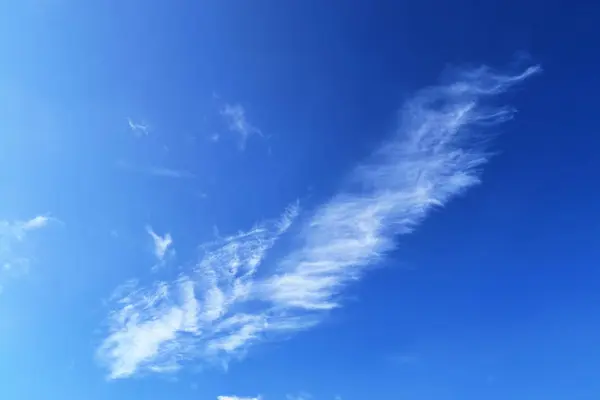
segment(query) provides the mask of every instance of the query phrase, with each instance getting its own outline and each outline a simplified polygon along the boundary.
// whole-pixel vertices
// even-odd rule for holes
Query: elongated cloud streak
[[[400,126],[391,139],[353,173],[353,188],[342,191],[304,217],[291,241],[294,245],[272,261],[266,254],[299,216],[298,205],[291,206],[278,221],[262,224],[247,232],[204,246],[204,253],[195,269],[175,282],[158,284],[148,289],[134,289],[121,296],[109,322],[109,333],[98,354],[108,367],[112,378],[123,378],[138,372],[176,371],[186,360],[199,359],[221,363],[244,354],[252,344],[289,334],[316,325],[324,316],[326,311],[340,306],[342,289],[350,282],[359,279],[368,267],[376,263],[388,252],[394,249],[396,236],[413,232],[433,208],[438,208],[480,182],[480,169],[489,159],[482,130],[512,118],[514,111],[509,108],[493,108],[485,105],[485,100],[501,93],[539,71],[539,67],[532,67],[517,75],[501,75],[487,68],[465,71],[449,84],[425,89],[408,101],[402,109]]]
[[[189,171],[185,170],[181,170],[163,167],[153,166],[138,166],[128,163],[124,161],[120,161],[115,165],[119,168],[132,172],[163,178],[186,179],[190,179],[195,178],[195,175]]]
[[[260,400],[260,397],[247,397],[229,396],[219,396],[218,395],[217,400]]]
[[[365,267],[375,262],[394,247],[394,236],[410,233],[434,207],[439,207],[479,182],[479,169],[488,159],[478,129],[508,120],[515,112],[508,108],[485,108],[479,103],[487,97],[498,94],[539,71],[539,67],[533,67],[516,76],[498,75],[486,68],[465,72],[460,80],[447,86],[429,88],[423,91],[404,106],[400,127],[391,141],[383,145],[370,162],[358,168],[354,176],[362,188],[340,193],[317,210],[307,224],[302,235],[304,245],[287,256],[281,264],[283,271],[263,284],[263,296],[278,305],[298,311],[326,310],[337,306],[336,296],[348,281],[359,278]]]

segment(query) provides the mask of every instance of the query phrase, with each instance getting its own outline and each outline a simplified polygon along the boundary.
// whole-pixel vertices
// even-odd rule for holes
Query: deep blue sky
[[[233,1],[117,1],[28,0],[0,2],[0,399],[214,399],[224,395],[271,400],[332,399],[597,399],[600,395],[600,314],[600,197],[599,118],[596,95],[600,90],[600,7],[592,1]],[[235,262],[253,272],[237,281],[226,277]],[[427,133],[417,150],[409,146],[419,127]],[[461,121],[450,111],[476,104]],[[504,105],[511,116],[503,124],[496,112]],[[459,136],[440,136],[455,125]],[[149,339],[166,332],[154,349]],[[170,296],[159,297],[162,281]],[[459,149],[465,160],[448,156]],[[243,345],[231,345],[243,335]]]

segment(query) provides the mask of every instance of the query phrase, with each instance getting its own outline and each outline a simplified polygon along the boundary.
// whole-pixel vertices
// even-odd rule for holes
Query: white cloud
[[[0,220],[0,236],[5,240],[22,240],[28,232],[36,230],[45,227],[50,222],[51,218],[47,216],[39,215],[25,221],[14,221],[12,222],[4,220],[5,221]]]
[[[302,393],[292,394],[287,394],[286,396],[286,400],[309,400],[313,399],[312,395],[309,395],[311,394],[304,392],[300,392]]]
[[[120,161],[115,165],[119,168],[132,172],[163,178],[188,179],[195,178],[195,176],[192,172],[185,170],[180,170],[171,168],[156,166],[139,166],[133,165],[124,161]]]
[[[7,278],[21,275],[28,272],[30,264],[29,256],[22,246],[27,235],[34,231],[44,228],[52,219],[47,216],[40,215],[25,221],[12,221],[0,220],[0,286],[2,286],[2,281]]]
[[[45,226],[46,226],[50,219],[49,217],[40,215],[33,218],[29,220],[24,222],[22,225],[22,229],[26,231],[28,230],[32,230],[41,228]]]
[[[470,187],[479,183],[480,168],[488,161],[488,155],[479,137],[481,128],[510,119],[514,111],[508,108],[490,108],[480,105],[486,98],[504,91],[514,84],[539,71],[539,67],[533,67],[516,76],[499,75],[486,68],[463,73],[458,81],[446,86],[429,88],[421,92],[404,106],[400,127],[394,137],[380,148],[369,162],[356,169],[355,178],[361,186],[361,190],[341,192],[317,209],[306,225],[301,238],[304,244],[284,258],[280,265],[280,272],[262,284],[262,298],[297,313],[331,309],[339,305],[338,295],[347,283],[360,277],[366,267],[375,263],[394,247],[394,236],[412,232],[431,210],[444,204]]]
[[[260,396],[254,397],[248,397],[230,396],[219,396],[218,395],[217,400],[260,400],[261,398]]]
[[[167,233],[163,236],[156,234],[150,226],[146,226],[146,230],[153,240],[154,248],[154,253],[158,260],[161,261],[163,260],[169,248],[173,242],[171,235]]]
[[[216,360],[221,356],[239,351],[261,332],[265,330],[265,316],[241,310],[231,313],[231,307],[240,305],[250,298],[254,277],[266,253],[274,244],[298,213],[298,206],[294,205],[286,210],[281,219],[256,226],[252,230],[218,240],[203,246],[204,255],[192,273],[182,276],[173,282],[158,282],[150,288],[140,288],[130,282],[117,289],[113,296],[116,306],[108,320],[109,333],[98,350],[98,359],[110,369],[109,378],[114,379],[128,377],[137,372],[175,372],[183,361],[202,356],[206,359]],[[274,326],[280,330],[290,328]]]
[[[262,137],[262,132],[248,121],[244,107],[239,104],[226,104],[220,111],[222,117],[224,118],[229,130],[240,135],[240,147],[243,149],[249,136],[256,134]]]
[[[135,134],[139,136],[147,136],[149,132],[149,128],[146,124],[139,122],[135,122],[130,118],[127,119],[127,120],[130,130]]]
[[[159,282],[151,290],[142,290],[130,286],[124,289],[129,292],[117,302],[123,307],[111,314],[109,321],[112,333],[103,343],[98,352],[99,359],[111,366],[110,378],[114,379],[131,375],[137,370],[143,368],[150,372],[172,372],[179,368],[179,355],[191,349],[186,346],[186,335],[193,336],[199,333],[197,322],[198,302],[195,296],[195,284],[184,278],[172,284]]]
[[[326,315],[326,311],[340,306],[342,290],[347,284],[360,278],[368,268],[394,249],[396,236],[411,233],[433,209],[442,207],[451,199],[479,183],[481,167],[489,160],[482,135],[484,128],[511,118],[514,111],[508,108],[491,108],[483,104],[486,99],[498,94],[539,71],[539,67],[531,67],[521,74],[512,76],[500,75],[486,68],[463,72],[453,83],[422,90],[403,107],[400,128],[367,162],[356,169],[353,176],[356,189],[343,190],[306,216],[290,242],[291,249],[279,252],[273,260],[267,253],[298,218],[299,208],[297,204],[288,207],[279,220],[263,223],[250,230],[203,246],[203,255],[194,270],[171,283],[158,284],[149,289],[132,289],[119,300],[109,322],[109,334],[99,351],[113,378],[123,378],[139,372],[174,371],[187,360],[200,359],[204,362],[226,363],[232,358],[243,356],[250,345],[314,326]]]
[[[180,178],[178,179],[187,178],[193,178],[196,176],[189,171],[183,170],[179,170],[170,168],[162,167],[147,167],[138,169],[138,171],[159,177],[170,178]]]

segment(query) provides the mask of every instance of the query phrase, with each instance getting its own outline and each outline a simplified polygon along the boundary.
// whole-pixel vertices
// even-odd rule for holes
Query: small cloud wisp
[[[149,128],[146,124],[138,122],[134,122],[131,118],[128,118],[127,120],[130,130],[137,136],[147,136],[149,132]]]
[[[170,246],[172,245],[173,241],[170,233],[167,233],[163,236],[156,234],[151,226],[147,226],[146,229],[148,233],[151,237],[153,241],[154,247],[154,253],[156,257],[159,261],[163,260]]]
[[[224,119],[230,131],[240,135],[240,147],[244,149],[247,140],[250,136],[255,134],[261,136],[263,132],[248,121],[244,107],[239,104],[226,104],[221,110],[220,113]]]
[[[2,290],[3,282],[8,277],[21,275],[27,272],[30,264],[30,260],[27,256],[23,254],[21,247],[27,235],[34,231],[40,230],[48,225],[52,218],[43,215],[39,215],[26,221],[16,221],[12,222],[3,220],[0,220],[0,291]]]
[[[116,163],[117,167],[131,172],[143,174],[161,178],[186,179],[191,179],[195,178],[195,175],[189,171],[185,170],[180,170],[166,167],[158,166],[140,166],[134,165],[124,161],[120,161]]]
[[[310,394],[305,392],[299,392],[301,393],[293,394],[287,394],[286,396],[286,400],[312,400],[313,398],[314,397]]]
[[[516,75],[505,75],[484,67],[459,73],[453,82],[421,90],[403,106],[398,130],[363,164],[352,173],[353,185],[299,218],[300,210],[297,203],[288,207],[279,219],[262,223],[249,230],[202,246],[202,255],[194,268],[171,282],[159,282],[145,289],[134,286],[121,290],[108,322],[108,333],[98,351],[98,356],[108,369],[110,378],[125,378],[138,373],[172,372],[191,361],[226,365],[229,360],[242,357],[253,344],[285,337],[318,324],[330,310],[341,306],[343,289],[394,249],[397,236],[411,233],[431,211],[442,207],[454,198],[480,182],[481,169],[490,159],[484,129],[512,118],[515,110],[507,107],[491,107],[486,102],[540,71],[535,65]],[[287,246],[271,258],[268,253],[284,234],[292,237]]]

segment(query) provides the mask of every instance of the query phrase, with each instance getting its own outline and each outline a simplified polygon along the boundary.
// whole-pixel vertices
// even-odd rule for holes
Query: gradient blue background
[[[13,282],[0,296],[0,397],[8,399],[214,399],[219,394],[262,395],[267,399],[284,399],[286,393],[308,391],[317,399],[441,399],[600,399],[600,271],[600,170],[597,98],[600,87],[600,5],[592,1],[218,1],[139,1],[5,0],[0,5],[0,217],[19,220],[47,211],[66,223],[54,226],[35,246],[36,267],[26,278]],[[143,228],[147,223],[174,234],[182,259],[194,258],[194,246],[212,237],[215,224],[224,233],[251,226],[257,219],[273,217],[298,196],[309,206],[327,198],[355,164],[366,157],[395,127],[397,109],[413,91],[435,82],[447,66],[488,64],[501,67],[522,61],[542,64],[544,73],[503,99],[521,110],[515,120],[498,128],[497,154],[485,171],[482,185],[432,215],[414,235],[402,237],[397,252],[350,290],[347,304],[322,325],[288,341],[262,346],[225,372],[217,370],[187,371],[170,378],[156,377],[109,382],[93,358],[106,312],[102,302],[116,285],[146,270],[152,258]],[[250,138],[243,153],[225,133],[216,145],[207,140],[218,127],[219,98],[244,104],[249,117],[269,138]],[[141,165],[163,165],[194,172],[195,179],[160,179],[119,169],[120,160]],[[151,133],[141,141],[128,130],[127,118],[149,122]]]

